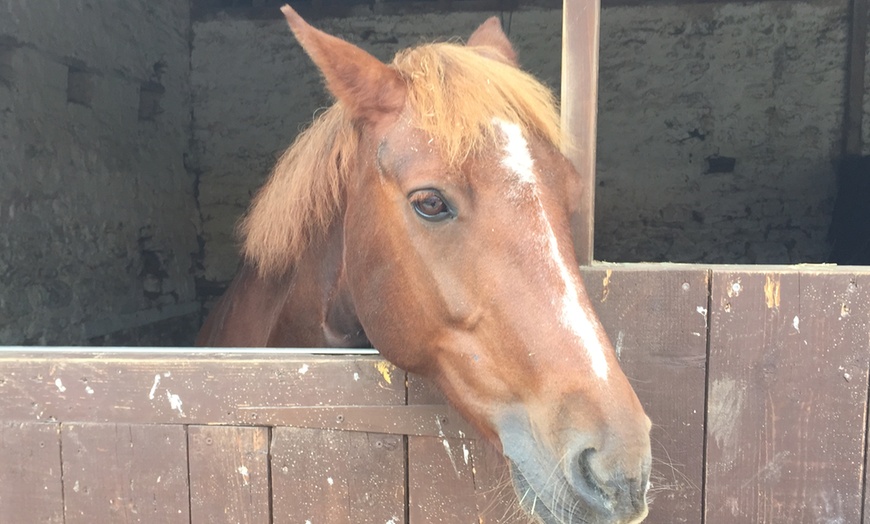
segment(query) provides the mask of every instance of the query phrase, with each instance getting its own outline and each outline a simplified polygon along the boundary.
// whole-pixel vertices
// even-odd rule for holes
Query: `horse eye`
[[[412,207],[419,216],[429,221],[436,222],[441,221],[454,216],[453,212],[440,193],[434,190],[421,190],[414,193],[410,196]]]

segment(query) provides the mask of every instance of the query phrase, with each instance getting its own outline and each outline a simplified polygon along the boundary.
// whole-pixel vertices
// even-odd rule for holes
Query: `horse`
[[[319,69],[336,102],[303,131],[280,159],[240,224],[244,255],[238,273],[205,322],[197,344],[217,346],[376,347],[383,357],[402,369],[430,378],[463,416],[508,459],[511,481],[529,515],[547,524],[639,523],[646,515],[650,465],[650,421],[617,361],[616,355],[585,290],[574,253],[570,222],[577,214],[578,175],[563,153],[556,99],[544,85],[518,67],[517,56],[496,17],[485,21],[464,44],[454,42],[429,43],[401,51],[386,65],[362,49],[310,26],[288,5],[281,9],[298,42]]]

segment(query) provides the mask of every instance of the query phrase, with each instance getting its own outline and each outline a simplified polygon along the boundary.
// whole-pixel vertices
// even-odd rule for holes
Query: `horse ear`
[[[483,48],[480,51],[488,57],[496,59],[513,66],[518,66],[517,54],[503,30],[500,22],[497,17],[491,17],[478,27],[469,38],[467,42],[467,46]],[[492,49],[496,52],[492,54]]]
[[[385,114],[397,113],[402,109],[405,99],[405,88],[404,83],[395,71],[365,51],[354,45],[316,29],[303,20],[289,5],[284,5],[281,9],[293,33],[303,48],[324,76],[328,90],[349,109],[353,117],[374,122]]]

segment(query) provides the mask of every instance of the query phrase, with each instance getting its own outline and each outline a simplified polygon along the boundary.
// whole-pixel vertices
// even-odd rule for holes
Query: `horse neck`
[[[229,288],[213,309],[198,337],[197,345],[249,347],[267,346],[276,347],[353,347],[368,346],[368,342],[359,323],[345,282],[343,263],[343,230],[340,220],[336,220],[323,237],[315,239],[294,265],[282,275],[261,275],[251,264],[243,263]]]

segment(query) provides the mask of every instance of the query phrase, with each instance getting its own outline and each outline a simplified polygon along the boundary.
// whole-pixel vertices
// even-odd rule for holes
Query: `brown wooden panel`
[[[868,360],[868,328],[870,324],[870,279],[842,272],[721,270],[713,273],[709,375],[706,499],[706,523],[711,524],[739,522],[789,523],[858,522],[861,517],[861,467],[863,460]]]
[[[403,438],[397,435],[290,428],[274,428],[271,448],[272,464],[273,520],[277,524],[323,523],[338,524],[399,524],[405,522],[405,452]]]
[[[428,405],[334,406],[255,407],[249,410],[258,414],[257,420],[261,424],[271,426],[286,426],[302,428],[385,433],[402,435],[443,436],[459,438],[471,433],[471,426],[448,406],[441,404]],[[450,420],[450,424],[442,424],[443,420]]]
[[[510,472],[508,465],[502,454],[486,441],[482,439],[471,440],[472,448],[471,457],[477,508],[480,524],[525,524],[529,523],[529,517],[520,507],[516,492],[511,481]]]
[[[0,411],[4,420],[135,423],[232,424],[259,424],[257,411],[244,408],[261,406],[370,405],[404,404],[404,374],[378,357],[346,357],[267,355],[149,356],[114,354],[107,356],[55,356],[0,353]]]
[[[652,434],[653,470],[651,480],[649,523],[698,523],[702,516],[703,456],[708,287],[709,271],[701,269],[689,269],[676,266],[628,266],[614,265],[583,268],[582,272],[589,295],[615,347],[622,367],[654,424]]]
[[[459,438],[408,436],[408,470],[409,524],[442,523],[478,523],[477,501],[471,456],[473,448],[472,434],[466,438]],[[446,404],[444,398],[431,383],[417,376],[408,375],[408,404]],[[450,424],[449,418],[438,422],[442,427]],[[457,413],[452,418],[460,417]]]
[[[63,505],[61,475],[60,440],[60,428],[59,424],[17,423],[1,422],[0,427],[0,523],[63,523]]]
[[[191,524],[248,524],[270,524],[269,453],[269,429],[263,427],[189,426],[188,432],[190,499]]]
[[[184,426],[172,425],[82,424],[62,424],[63,494],[66,524],[121,523],[189,523],[189,502],[186,435]]]

